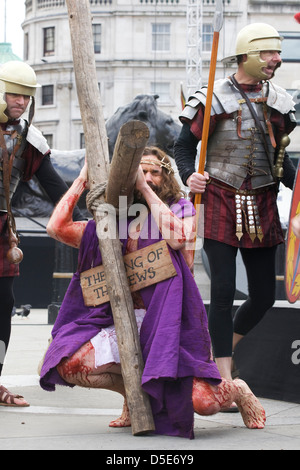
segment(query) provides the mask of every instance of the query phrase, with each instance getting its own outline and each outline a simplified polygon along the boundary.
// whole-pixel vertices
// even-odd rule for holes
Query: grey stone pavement
[[[5,362],[1,383],[12,391],[23,395],[32,405],[26,409],[0,407],[0,450],[103,450],[105,459],[121,456],[125,453],[130,456],[138,455],[145,451],[151,452],[153,461],[148,457],[133,466],[142,467],[142,463],[156,463],[157,454],[165,455],[172,453],[187,458],[193,455],[197,457],[199,450],[300,450],[300,405],[266,399],[260,399],[266,411],[267,419],[266,427],[262,430],[250,430],[245,427],[240,414],[219,414],[205,418],[195,415],[195,439],[191,440],[174,437],[153,435],[133,436],[130,428],[117,429],[109,428],[107,423],[120,415],[122,406],[122,397],[115,393],[109,391],[59,387],[56,392],[45,392],[40,388],[37,368],[45,350],[52,326],[48,324],[48,309],[32,309],[29,318],[13,317],[11,342]],[[196,280],[200,288],[203,299],[209,299],[209,278],[199,265],[196,271]]]

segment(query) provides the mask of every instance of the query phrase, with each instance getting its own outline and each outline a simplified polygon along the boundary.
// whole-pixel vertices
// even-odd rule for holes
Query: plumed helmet
[[[4,123],[8,121],[8,118],[4,112],[5,112],[7,105],[4,99],[3,100],[3,95],[4,94],[0,93],[0,123]]]
[[[23,62],[19,61],[10,61],[3,64],[0,69],[0,92],[5,93],[12,93],[35,97],[36,88],[41,86],[37,82],[36,74],[32,68],[27,64]]]
[[[266,74],[261,70],[266,66],[266,62],[261,59],[260,54],[261,51],[274,51],[281,52],[281,43],[283,39],[275,28],[269,24],[261,23],[254,23],[246,26],[239,32],[236,40],[235,55],[223,59],[224,62],[235,62],[237,57],[241,55],[247,54],[248,60],[243,64],[245,72],[254,77],[259,79],[263,79],[267,78]]]

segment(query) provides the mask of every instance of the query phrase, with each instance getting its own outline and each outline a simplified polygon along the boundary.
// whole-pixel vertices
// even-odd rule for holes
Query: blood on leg
[[[78,385],[84,387],[91,387],[91,383],[89,378],[94,368],[95,358],[93,346],[90,341],[82,346],[76,353],[69,358],[64,358],[61,362],[57,367],[57,369],[61,377],[67,382],[71,384]]]
[[[243,419],[245,425],[251,429],[260,429],[264,428],[266,417],[263,407],[245,382],[241,380],[232,381],[223,379],[221,384],[218,386],[213,386],[202,380],[195,378],[193,385],[193,402],[194,410],[198,415],[207,416],[215,414],[225,408],[227,408],[234,402],[236,402]]]
[[[89,341],[82,346],[74,355],[61,361],[61,363],[56,367],[60,375],[67,383],[83,387],[103,389],[110,390],[121,394],[124,398],[124,403],[121,416],[109,424],[110,427],[126,427],[131,425],[129,410],[127,405],[126,396],[120,365],[115,363],[105,364],[100,367],[95,367],[95,351],[91,342]]]

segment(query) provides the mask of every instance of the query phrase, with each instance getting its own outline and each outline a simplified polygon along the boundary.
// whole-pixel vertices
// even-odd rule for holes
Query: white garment
[[[114,363],[120,364],[120,360],[116,333],[114,325],[104,328],[94,337],[90,340],[95,350],[95,367],[99,367],[105,364]],[[140,333],[140,329],[145,315],[147,310],[141,309],[135,309],[135,313],[137,324],[138,329],[138,333]]]

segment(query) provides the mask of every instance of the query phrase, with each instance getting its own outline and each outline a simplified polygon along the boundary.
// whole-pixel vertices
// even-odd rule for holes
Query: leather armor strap
[[[267,113],[267,109],[266,105],[267,99],[266,97],[262,97],[260,98],[254,98],[250,99],[251,104],[252,103],[262,103],[263,105],[263,113],[266,124],[267,125],[269,134],[273,148],[276,148],[276,143],[273,130],[272,125],[269,118]],[[237,121],[237,131],[240,138],[243,139],[241,131],[242,119],[242,108],[240,108],[238,112]],[[245,99],[241,99],[243,100],[238,100],[240,105],[247,102],[246,101]]]
[[[233,83],[240,93],[245,100],[248,106],[254,120],[258,129],[260,132],[265,150],[268,157],[271,173],[275,180],[274,171],[274,165],[272,161],[271,162],[271,157],[269,152],[268,145],[266,140],[265,133],[254,109],[247,94],[243,91],[233,75],[230,78]]]
[[[10,187],[11,171],[14,157],[17,150],[15,148],[10,158],[9,156],[3,132],[0,126],[0,144],[2,151],[3,163],[2,161],[3,173],[3,185],[4,189],[7,208],[8,220],[9,227],[10,231],[19,242],[19,238],[17,234],[15,220],[11,210],[10,197]],[[19,144],[16,145],[19,147]]]

